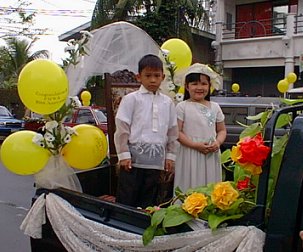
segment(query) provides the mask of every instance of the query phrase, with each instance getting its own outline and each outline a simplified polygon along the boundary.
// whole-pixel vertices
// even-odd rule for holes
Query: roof
[[[80,39],[81,37],[80,31],[86,30],[90,31],[91,23],[91,21],[89,21],[75,28],[64,33],[58,36],[60,42],[61,41],[66,41],[66,42],[70,40],[71,39]]]

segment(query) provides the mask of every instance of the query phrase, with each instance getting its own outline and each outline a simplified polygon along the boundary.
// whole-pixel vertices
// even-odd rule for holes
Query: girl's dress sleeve
[[[176,105],[177,119],[183,121],[184,121],[185,115],[185,101],[181,102]]]
[[[214,103],[214,104],[216,108],[216,122],[223,122],[225,118],[224,114],[223,113],[221,108],[218,103]]]

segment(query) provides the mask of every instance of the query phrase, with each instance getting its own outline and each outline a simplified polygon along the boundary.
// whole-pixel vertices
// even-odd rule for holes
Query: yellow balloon
[[[91,93],[88,91],[82,91],[80,96],[82,101],[85,102],[89,102],[91,99]]]
[[[65,161],[72,167],[77,169],[84,170],[96,167],[98,165],[103,161],[107,154],[107,139],[103,132],[98,128],[92,125],[85,124],[81,124],[73,127],[76,131],[78,135],[73,135],[71,141],[63,147],[61,153]]]
[[[178,89],[178,93],[182,94],[186,93],[185,92],[184,86],[180,86],[179,91]]]
[[[287,75],[286,79],[287,78],[288,83],[292,83],[296,82],[297,78],[297,75],[295,73],[291,72]]]
[[[162,44],[161,49],[165,49],[169,51],[169,61],[174,62],[176,67],[176,71],[190,66],[192,62],[192,53],[190,48],[187,44],[187,43],[180,39],[174,38],[166,41]]]
[[[23,131],[19,131],[12,134],[7,137],[2,144],[0,152],[1,158],[2,163],[8,170],[16,174],[21,175],[31,175],[36,173],[43,169],[47,163],[51,154],[48,150],[33,143],[32,139],[37,133],[32,131],[24,130]]]
[[[89,106],[90,105],[90,101],[84,101],[82,102],[83,106]]]
[[[214,91],[215,89],[212,85],[210,88],[210,93],[211,95]]]
[[[287,92],[288,88],[289,88],[289,84],[287,80],[285,79],[281,80],[280,80],[277,85],[277,88],[280,93],[284,93]]]
[[[50,114],[56,111],[61,108],[66,101],[68,94],[68,80],[66,75],[64,71],[56,63],[46,59],[39,59],[32,61],[25,66],[20,73],[18,81],[18,93],[21,100],[25,106],[34,112],[40,114]]]
[[[236,93],[237,92],[240,90],[240,85],[237,83],[233,83],[232,86],[232,91]]]

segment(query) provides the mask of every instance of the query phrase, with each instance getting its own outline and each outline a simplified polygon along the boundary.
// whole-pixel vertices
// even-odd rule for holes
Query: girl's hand
[[[119,165],[121,169],[125,169],[124,170],[129,172],[132,168],[132,164],[131,159],[123,159],[125,160],[120,160]]]
[[[205,155],[209,153],[210,152],[209,147],[210,145],[207,143],[200,142],[198,143],[197,144],[195,149],[200,152],[204,154]]]
[[[220,145],[218,141],[217,140],[213,142],[209,145],[208,150],[209,148],[209,152],[215,152],[219,151],[220,147]]]

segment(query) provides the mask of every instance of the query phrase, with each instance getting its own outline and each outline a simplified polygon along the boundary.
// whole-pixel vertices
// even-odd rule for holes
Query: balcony
[[[290,14],[282,18],[279,18],[263,20],[255,20],[247,22],[241,22],[226,24],[222,24],[222,40],[220,41],[222,53],[222,62],[225,68],[244,67],[255,67],[278,66],[283,66],[288,59],[298,60],[303,51],[303,15],[295,16],[294,14]]]
[[[223,40],[236,39],[252,38],[284,35],[286,34],[286,18],[281,18],[277,19],[255,20],[244,22],[240,22],[225,24],[223,27]]]

